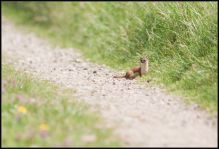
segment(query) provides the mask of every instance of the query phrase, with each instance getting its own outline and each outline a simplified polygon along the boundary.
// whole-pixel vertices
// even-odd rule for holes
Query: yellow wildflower
[[[27,113],[27,109],[23,106],[19,106],[18,108],[18,112],[21,113],[26,114]]]
[[[48,124],[44,123],[42,123],[41,125],[40,123],[39,129],[42,131],[48,131],[49,127]]]

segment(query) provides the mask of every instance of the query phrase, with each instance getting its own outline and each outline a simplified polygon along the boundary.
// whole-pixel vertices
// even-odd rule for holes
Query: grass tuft
[[[35,146],[40,147],[56,147],[60,146],[65,147],[92,147],[97,146],[101,147],[105,146],[120,146],[121,144],[112,133],[110,129],[102,127],[97,127],[103,123],[98,114],[90,111],[87,105],[81,102],[76,101],[73,95],[74,91],[67,89],[60,88],[55,84],[44,81],[35,80],[30,76],[19,71],[15,71],[11,66],[3,64],[2,69],[2,136],[2,147],[31,147]],[[93,140],[83,140],[84,136],[92,136]]]

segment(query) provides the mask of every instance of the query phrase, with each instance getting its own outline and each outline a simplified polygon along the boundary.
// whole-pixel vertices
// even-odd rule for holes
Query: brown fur
[[[141,74],[141,66],[136,66],[138,67],[134,67],[128,71],[126,73],[124,76],[114,76],[114,78],[120,78],[133,79],[137,76],[139,75],[141,78],[143,74]],[[140,63],[144,64],[145,66],[148,62],[148,60],[143,58],[140,58]],[[147,69],[148,71],[148,68]]]

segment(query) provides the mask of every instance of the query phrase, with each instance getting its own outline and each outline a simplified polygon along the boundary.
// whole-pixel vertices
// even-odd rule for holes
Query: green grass
[[[111,129],[102,127],[103,123],[98,113],[91,112],[86,104],[76,101],[73,95],[74,91],[67,89],[60,88],[55,84],[44,81],[37,80],[30,76],[19,71],[15,71],[11,66],[3,64],[2,67],[2,119],[2,147],[28,147],[32,146],[47,147],[63,146],[66,145],[73,147],[110,146],[120,146],[121,144],[112,133]],[[90,135],[96,136],[96,139],[90,141],[88,140],[82,140],[83,136],[88,136]],[[42,129],[44,123],[48,128]]]
[[[138,64],[138,58],[142,55],[146,55],[150,60],[150,71],[148,75],[142,79],[143,82],[148,79],[153,79],[152,83],[157,84],[163,84],[170,90],[184,96],[189,101],[198,103],[202,107],[210,111],[216,112],[217,110],[217,50],[217,35],[218,31],[217,24],[217,2],[94,2],[44,2],[4,2],[2,6],[4,15],[11,19],[20,26],[24,26],[38,33],[41,37],[48,38],[52,43],[60,45],[64,47],[74,47],[79,49],[83,52],[84,56],[97,63],[104,63],[114,68],[125,70],[134,65]]]

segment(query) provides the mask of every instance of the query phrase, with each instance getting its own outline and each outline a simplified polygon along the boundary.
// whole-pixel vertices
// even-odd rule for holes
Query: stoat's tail
[[[113,76],[113,78],[125,78],[125,74],[124,76]]]

